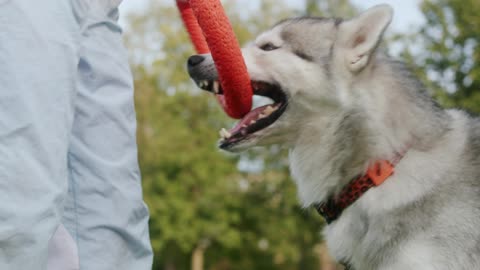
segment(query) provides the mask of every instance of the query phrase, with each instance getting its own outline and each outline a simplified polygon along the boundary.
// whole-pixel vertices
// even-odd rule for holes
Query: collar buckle
[[[394,173],[394,167],[389,161],[385,160],[380,160],[382,161],[377,161],[373,166],[369,167],[369,168],[366,174],[370,180],[374,183],[375,186],[378,186],[382,184],[388,178]]]

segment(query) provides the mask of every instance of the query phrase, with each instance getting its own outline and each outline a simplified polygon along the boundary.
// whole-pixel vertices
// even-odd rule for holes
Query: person
[[[133,100],[133,84],[126,51],[122,43],[121,29],[117,23],[120,0],[48,0],[42,1],[20,0],[0,0],[0,270],[32,269],[65,270],[133,269],[138,270],[151,269],[152,255],[148,231],[148,209],[143,201],[137,157],[135,114]]]

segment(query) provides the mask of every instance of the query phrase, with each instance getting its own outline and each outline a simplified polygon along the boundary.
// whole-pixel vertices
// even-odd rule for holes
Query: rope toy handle
[[[241,118],[251,110],[253,92],[247,70],[241,52],[239,44],[235,36],[231,25],[227,17],[219,0],[176,0],[177,4],[186,28],[197,52],[201,54],[206,53],[210,51],[219,75],[219,80],[224,93],[223,97],[217,96],[223,108],[228,115],[233,118]]]

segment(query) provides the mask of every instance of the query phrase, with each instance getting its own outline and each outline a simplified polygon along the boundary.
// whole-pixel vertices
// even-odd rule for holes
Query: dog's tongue
[[[216,97],[223,110],[226,111],[227,107],[225,97],[223,94],[215,94]]]
[[[234,134],[235,134],[247,126],[253,121],[257,121],[259,119],[259,115],[270,105],[266,105],[257,108],[251,111],[240,120],[233,128],[229,130],[229,133]]]

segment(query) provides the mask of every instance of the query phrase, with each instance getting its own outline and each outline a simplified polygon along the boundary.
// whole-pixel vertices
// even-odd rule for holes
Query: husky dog
[[[392,19],[393,11],[387,4],[371,8],[353,19],[315,18],[308,17],[284,20],[262,34],[250,45],[242,50],[255,94],[269,97],[274,103],[253,109],[233,129],[221,131],[220,148],[229,151],[238,151],[261,145],[280,144],[288,148],[291,173],[298,187],[299,198],[305,207],[324,203],[341,194],[353,179],[366,174],[370,167],[378,161],[388,161],[394,171],[383,183],[365,190],[325,227],[324,232],[328,248],[335,258],[357,270],[394,270],[417,269],[425,270],[460,269],[465,270],[480,269],[480,122],[461,111],[441,109],[429,96],[423,86],[402,63],[390,59],[378,48],[384,32]],[[222,94],[212,58],[208,55],[195,55],[188,60],[189,74],[201,88]]]

